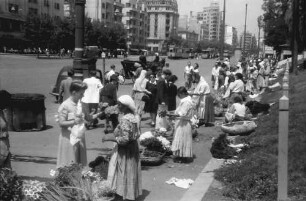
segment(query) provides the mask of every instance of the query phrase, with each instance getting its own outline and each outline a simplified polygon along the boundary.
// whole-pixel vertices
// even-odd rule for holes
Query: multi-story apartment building
[[[26,20],[27,15],[37,15],[42,17],[47,16],[58,18],[62,18],[64,15],[63,4],[63,0],[0,0],[0,44],[4,46],[17,47],[22,39],[24,34],[23,31],[23,25]]]
[[[237,45],[237,31],[235,27],[230,26],[226,26],[225,31],[226,29],[225,34],[225,43],[227,43],[228,44],[236,47]]]
[[[212,1],[209,7],[204,7],[202,12],[198,12],[197,15],[198,22],[207,24],[209,29],[209,35],[208,39],[211,40],[219,40],[220,36],[220,30],[221,24],[222,14],[220,11],[220,9],[219,2],[215,1]]]
[[[246,33],[244,38],[244,34],[243,32],[240,36],[240,48],[243,49],[244,49],[244,46],[246,51],[247,51],[251,49],[254,43],[256,46],[256,41],[253,41],[257,39],[254,37],[253,36],[251,33],[247,32]]]
[[[198,41],[198,34],[193,31],[184,30],[180,30],[179,29],[178,34],[181,38],[186,40],[189,47],[195,46],[195,45]]]
[[[131,48],[146,48],[147,39],[146,41],[146,39],[148,35],[148,16],[146,12],[145,1],[131,0],[121,0],[124,5],[122,12],[123,13],[122,22],[124,26],[127,31],[127,45],[128,49]]]
[[[146,0],[147,10],[149,17],[150,22],[150,26],[149,31],[150,29],[149,37],[147,38],[148,46],[149,50],[156,52],[158,51],[162,51],[164,42],[172,35],[170,34],[176,34],[178,27],[178,16],[179,18],[177,0]]]
[[[97,20],[106,24],[117,23],[121,23],[122,19],[122,10],[124,5],[121,2],[121,0],[88,0],[90,1],[86,1],[86,5],[85,10],[86,15],[93,20]]]

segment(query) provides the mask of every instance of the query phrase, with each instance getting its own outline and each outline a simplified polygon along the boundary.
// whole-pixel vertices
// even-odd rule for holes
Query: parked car
[[[55,84],[52,88],[52,92],[51,90],[50,94],[53,95],[56,99],[57,104],[59,101],[59,93],[61,81],[66,79],[68,76],[68,71],[69,71],[74,67],[70,66],[64,66],[60,71],[57,77]],[[73,79],[79,80],[83,80],[85,78],[82,69],[74,69],[74,74]],[[103,82],[103,78],[101,70],[96,70],[96,77],[102,81],[100,82]]]

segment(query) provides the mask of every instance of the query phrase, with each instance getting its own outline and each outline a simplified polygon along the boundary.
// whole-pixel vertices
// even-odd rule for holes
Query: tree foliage
[[[69,49],[74,49],[75,37],[75,19],[73,14],[72,17],[62,19],[56,18],[52,18],[47,16],[41,17],[33,15],[34,16],[28,16],[26,21],[24,25],[25,31],[25,38],[30,41],[33,47],[49,48],[50,49],[58,50],[62,48]],[[98,46],[102,48],[114,49],[119,48],[126,49],[126,32],[122,24],[118,23],[112,24],[107,26],[103,23],[99,21],[93,21],[86,16],[84,22],[84,45],[93,46]]]
[[[286,0],[264,0],[262,7],[264,11],[263,18],[264,24],[265,40],[265,44],[269,46],[273,46],[277,51],[280,49],[280,45],[286,44],[290,41],[288,41],[289,35],[289,30],[288,25],[285,20],[285,17],[287,12],[289,8],[290,1]]]

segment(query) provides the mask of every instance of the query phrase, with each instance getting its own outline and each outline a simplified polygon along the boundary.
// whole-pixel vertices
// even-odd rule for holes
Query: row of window
[[[166,1],[162,0],[162,1],[157,2],[159,1],[148,1],[147,3],[148,5],[159,4],[165,4],[172,5],[174,4],[170,1]]]
[[[148,10],[159,10],[159,8],[160,7],[148,7]],[[166,7],[166,10],[171,10],[170,7]],[[162,8],[164,8],[163,6],[160,10],[165,10]]]

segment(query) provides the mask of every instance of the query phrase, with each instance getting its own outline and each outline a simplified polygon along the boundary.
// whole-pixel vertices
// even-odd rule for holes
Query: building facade
[[[198,41],[198,34],[193,31],[183,30],[182,31],[180,30],[179,29],[178,34],[182,39],[185,39],[188,45],[188,47],[195,47],[195,46]]]
[[[149,16],[149,31],[150,29],[149,36],[147,39],[147,43],[149,50],[154,52],[161,51],[165,51],[164,42],[170,38],[171,34],[176,34],[178,27],[178,21],[179,17],[178,10],[178,6],[176,0],[146,0],[147,12]]]
[[[48,16],[58,18],[63,18],[64,14],[63,0],[1,0],[0,3],[0,44],[16,48],[21,45],[20,43],[24,36],[23,25],[25,23],[27,15],[35,15],[43,17]]]
[[[134,49],[132,48],[142,49],[146,49],[147,44],[148,28],[148,16],[146,10],[145,1],[129,0],[122,0],[122,2],[124,6],[122,11],[123,15],[122,20],[124,27],[127,31],[127,45],[128,49]]]
[[[256,44],[256,39],[251,33],[247,32],[246,33],[244,38],[244,34],[243,32],[240,36],[240,48],[243,49],[244,49],[245,46],[245,50],[248,51],[253,48],[254,44]]]
[[[86,1],[85,13],[87,16],[93,20],[97,20],[106,24],[117,23],[121,23],[122,19],[122,10],[124,5],[122,4],[121,0],[90,0]]]
[[[221,21],[222,17],[222,13],[220,10],[220,6],[218,1],[212,1],[209,7],[204,7],[202,12],[198,12],[197,14],[197,18],[198,22],[202,24],[204,23],[208,25],[209,32],[208,39],[211,40],[219,40],[221,31],[220,28],[222,24]]]

